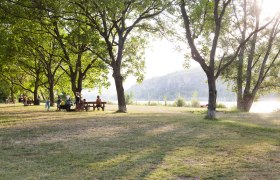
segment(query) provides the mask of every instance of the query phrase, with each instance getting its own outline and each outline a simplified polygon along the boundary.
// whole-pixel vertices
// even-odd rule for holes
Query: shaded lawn
[[[43,106],[25,107],[21,105],[0,105],[0,179],[236,179],[280,179],[280,138],[279,113],[265,114],[219,113],[219,121],[208,121],[203,119],[204,113],[186,108],[135,106],[129,106],[130,113],[122,114],[115,114],[113,110],[117,110],[115,106],[108,106],[106,112],[45,112]]]

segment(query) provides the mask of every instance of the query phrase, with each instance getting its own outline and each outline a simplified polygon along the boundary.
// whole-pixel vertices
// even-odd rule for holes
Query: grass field
[[[44,110],[44,106],[24,107],[20,104],[12,105],[2,105],[0,107],[0,179],[280,179],[280,113],[262,114],[253,114],[226,112],[218,112],[219,120],[211,121],[203,119],[205,110],[198,109],[152,106],[128,106],[129,113],[121,114],[113,113],[118,108],[113,105],[108,105],[106,111],[72,112],[57,112],[53,109],[48,112]]]

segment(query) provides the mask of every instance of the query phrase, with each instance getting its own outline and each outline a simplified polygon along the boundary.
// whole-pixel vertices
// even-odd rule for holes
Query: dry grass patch
[[[129,113],[120,114],[114,113],[116,106],[108,105],[106,111],[74,112],[56,112],[54,108],[49,112],[45,111],[43,106],[37,106],[25,107],[17,105],[0,105],[0,177],[4,179],[81,179],[140,179],[280,179],[280,141],[279,114],[275,113],[267,115],[236,113],[219,113],[220,119],[216,121],[206,121],[200,108],[198,113],[192,109],[184,108],[166,107],[128,106]]]

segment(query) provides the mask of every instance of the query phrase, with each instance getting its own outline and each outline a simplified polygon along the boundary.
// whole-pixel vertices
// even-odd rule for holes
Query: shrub
[[[158,106],[162,104],[158,102],[154,102],[148,101],[148,104],[146,105],[151,106]]]
[[[191,103],[191,107],[199,107],[200,105],[199,101],[198,100],[198,92],[196,91],[192,93]]]
[[[226,105],[221,103],[217,103],[216,108],[226,108]]]
[[[192,98],[191,103],[191,107],[200,107],[200,104],[198,100],[193,100]]]
[[[179,96],[180,97],[177,97],[174,103],[175,103],[175,106],[180,107],[182,107],[186,105],[185,99],[183,97]]]
[[[134,97],[133,92],[129,92],[131,93],[125,93],[125,102],[127,105],[132,104],[133,104],[133,95]]]
[[[165,94],[164,99],[164,105],[167,106],[167,96]]]

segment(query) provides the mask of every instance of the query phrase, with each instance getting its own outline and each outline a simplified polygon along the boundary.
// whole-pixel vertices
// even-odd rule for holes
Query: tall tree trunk
[[[254,100],[254,96],[250,94],[244,94],[243,99],[242,106],[241,110],[247,112],[249,112],[252,106]]]
[[[75,95],[78,90],[77,91],[76,82],[76,76],[73,72],[70,77],[71,81],[71,86],[73,94]]]
[[[238,71],[237,78],[237,109],[241,110],[243,106],[243,74],[244,62],[245,46],[242,46],[240,50],[240,52],[238,56],[237,73]],[[243,27],[242,26],[240,23],[239,28],[240,29],[244,28],[241,31],[242,37],[240,41],[240,42],[244,42],[246,38],[247,26],[247,0],[243,0],[244,5],[243,12],[244,14]]]
[[[39,76],[37,76],[36,79],[34,89],[33,95],[34,105],[38,105],[37,101],[38,97],[39,83]]]
[[[127,112],[127,108],[126,107],[124,91],[123,84],[123,78],[118,70],[114,70],[113,77],[115,81],[116,91],[117,91],[118,105],[118,112]]]
[[[38,94],[38,88],[39,87],[35,86],[33,95],[34,105],[39,105],[37,104]]]
[[[49,91],[49,94],[50,98],[49,96],[50,100],[50,106],[52,106],[53,108],[54,104],[54,90],[52,86]]]
[[[14,84],[12,83],[10,90],[11,97],[12,103],[15,103],[14,90]]]
[[[82,88],[82,81],[80,82],[78,81],[77,83],[74,79],[71,83],[73,95],[74,94],[75,96],[77,91],[80,95],[81,94]],[[78,84],[78,86],[75,85]]]
[[[55,77],[52,77],[49,84],[49,91],[50,105],[51,106],[53,107],[54,105],[54,100],[55,102],[54,97],[54,79],[53,78]]]
[[[208,108],[207,119],[215,119],[216,117],[216,101],[217,97],[216,82],[214,76],[210,75],[207,75],[208,83],[209,93],[208,104]]]
[[[78,91],[81,96],[81,94],[82,88],[84,75],[80,72],[79,73],[77,85],[77,93]]]
[[[46,99],[43,92],[41,91],[40,91],[42,99],[45,100],[46,100]]]
[[[242,47],[242,48],[239,55],[238,64],[237,71],[238,69],[237,80],[237,109],[241,110],[243,105],[243,69],[244,57],[244,53],[245,47]]]

